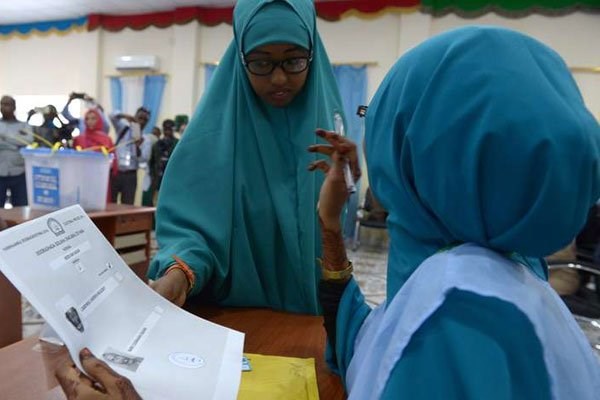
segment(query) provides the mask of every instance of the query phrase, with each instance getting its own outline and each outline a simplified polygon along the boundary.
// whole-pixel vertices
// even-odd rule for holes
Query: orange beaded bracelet
[[[185,275],[188,282],[188,294],[191,292],[195,285],[196,278],[194,273],[192,269],[183,261],[177,256],[173,255],[172,257],[176,263],[172,265],[166,270],[165,275],[169,273],[172,269],[178,269],[182,271]]]

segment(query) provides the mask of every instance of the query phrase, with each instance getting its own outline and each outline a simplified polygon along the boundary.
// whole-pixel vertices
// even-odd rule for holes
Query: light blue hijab
[[[404,55],[395,65],[379,88],[368,110],[366,140],[369,179],[375,195],[389,212],[388,224],[391,240],[389,260],[387,297],[389,301],[423,260],[445,246],[463,242],[471,242],[505,253],[517,252],[525,257],[541,258],[567,245],[583,226],[589,208],[600,196],[600,129],[598,123],[588,110],[566,65],[555,52],[538,41],[515,32],[489,27],[470,27],[446,33],[430,40]]]
[[[150,277],[160,277],[177,256],[195,270],[197,281],[192,294],[203,292],[211,300],[226,305],[268,307],[295,312],[318,313],[317,284],[320,274],[316,259],[320,254],[320,239],[315,210],[322,176],[307,171],[307,166],[317,157],[307,151],[307,147],[316,142],[315,128],[333,129],[333,114],[343,109],[330,63],[316,28],[314,4],[309,0],[239,0],[234,11],[234,39],[225,53],[185,133],[169,161],[159,196],[157,215],[157,235],[159,250],[150,267]],[[243,54],[263,44],[288,43],[311,47],[313,56],[305,86],[291,104],[284,108],[274,108],[258,98],[250,85],[242,59]]]

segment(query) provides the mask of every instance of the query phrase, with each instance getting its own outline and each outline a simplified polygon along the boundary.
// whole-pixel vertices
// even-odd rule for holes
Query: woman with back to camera
[[[320,212],[324,233],[324,266],[335,272],[326,272],[321,287],[321,297],[334,361],[351,399],[450,399],[463,400],[530,399],[591,400],[600,397],[600,366],[592,348],[563,302],[548,284],[548,271],[543,257],[567,245],[584,226],[589,208],[600,196],[600,126],[588,110],[564,61],[552,50],[536,40],[511,30],[471,26],[434,37],[405,54],[388,73],[369,106],[366,124],[365,152],[372,192],[388,212],[387,225],[390,236],[386,302],[372,311],[366,304],[350,270],[339,233],[339,215],[347,196],[340,168],[352,147],[329,132],[330,148],[312,148],[334,156],[333,167],[322,162],[312,166],[328,172],[320,198]]]

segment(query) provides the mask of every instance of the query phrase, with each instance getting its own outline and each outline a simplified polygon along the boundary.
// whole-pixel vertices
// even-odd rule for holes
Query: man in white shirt
[[[112,123],[116,131],[116,153],[118,168],[117,174],[111,178],[111,201],[116,203],[120,192],[122,204],[133,204],[137,187],[137,169],[146,161],[143,156],[141,149],[141,145],[144,140],[142,133],[150,117],[150,111],[144,107],[140,107],[133,116],[121,113],[112,114],[110,117]]]
[[[19,151],[22,148],[33,142],[33,136],[26,123],[16,119],[15,114],[16,104],[14,98],[7,96],[3,96],[0,100],[0,111],[2,115],[2,119],[0,119],[0,208],[4,207],[7,196],[7,190],[11,191],[11,204],[14,206],[25,206],[28,204],[24,160]]]
[[[139,167],[144,169],[144,177],[142,183],[142,206],[154,206],[154,195],[156,191],[156,184],[153,180],[149,167],[149,163],[152,155],[152,150],[154,146],[159,140],[162,134],[160,129],[156,126],[152,129],[152,133],[145,134],[143,135],[144,139],[141,151],[145,162]]]

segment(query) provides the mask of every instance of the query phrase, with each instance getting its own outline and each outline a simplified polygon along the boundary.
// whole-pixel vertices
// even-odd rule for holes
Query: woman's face
[[[278,64],[273,71],[266,75],[257,75],[251,72],[247,66],[246,71],[251,85],[257,96],[267,103],[275,107],[285,107],[290,104],[302,89],[306,81],[309,69],[308,67],[299,73],[290,72],[286,72],[284,68],[289,71],[293,71],[304,65],[308,65],[309,51],[301,47],[290,44],[273,44],[259,47],[245,55],[246,65],[251,64],[260,70],[269,70],[270,65],[285,62],[285,65]]]
[[[94,129],[98,121],[98,118],[96,114],[92,112],[90,112],[85,115],[85,123],[87,128],[91,130]]]

